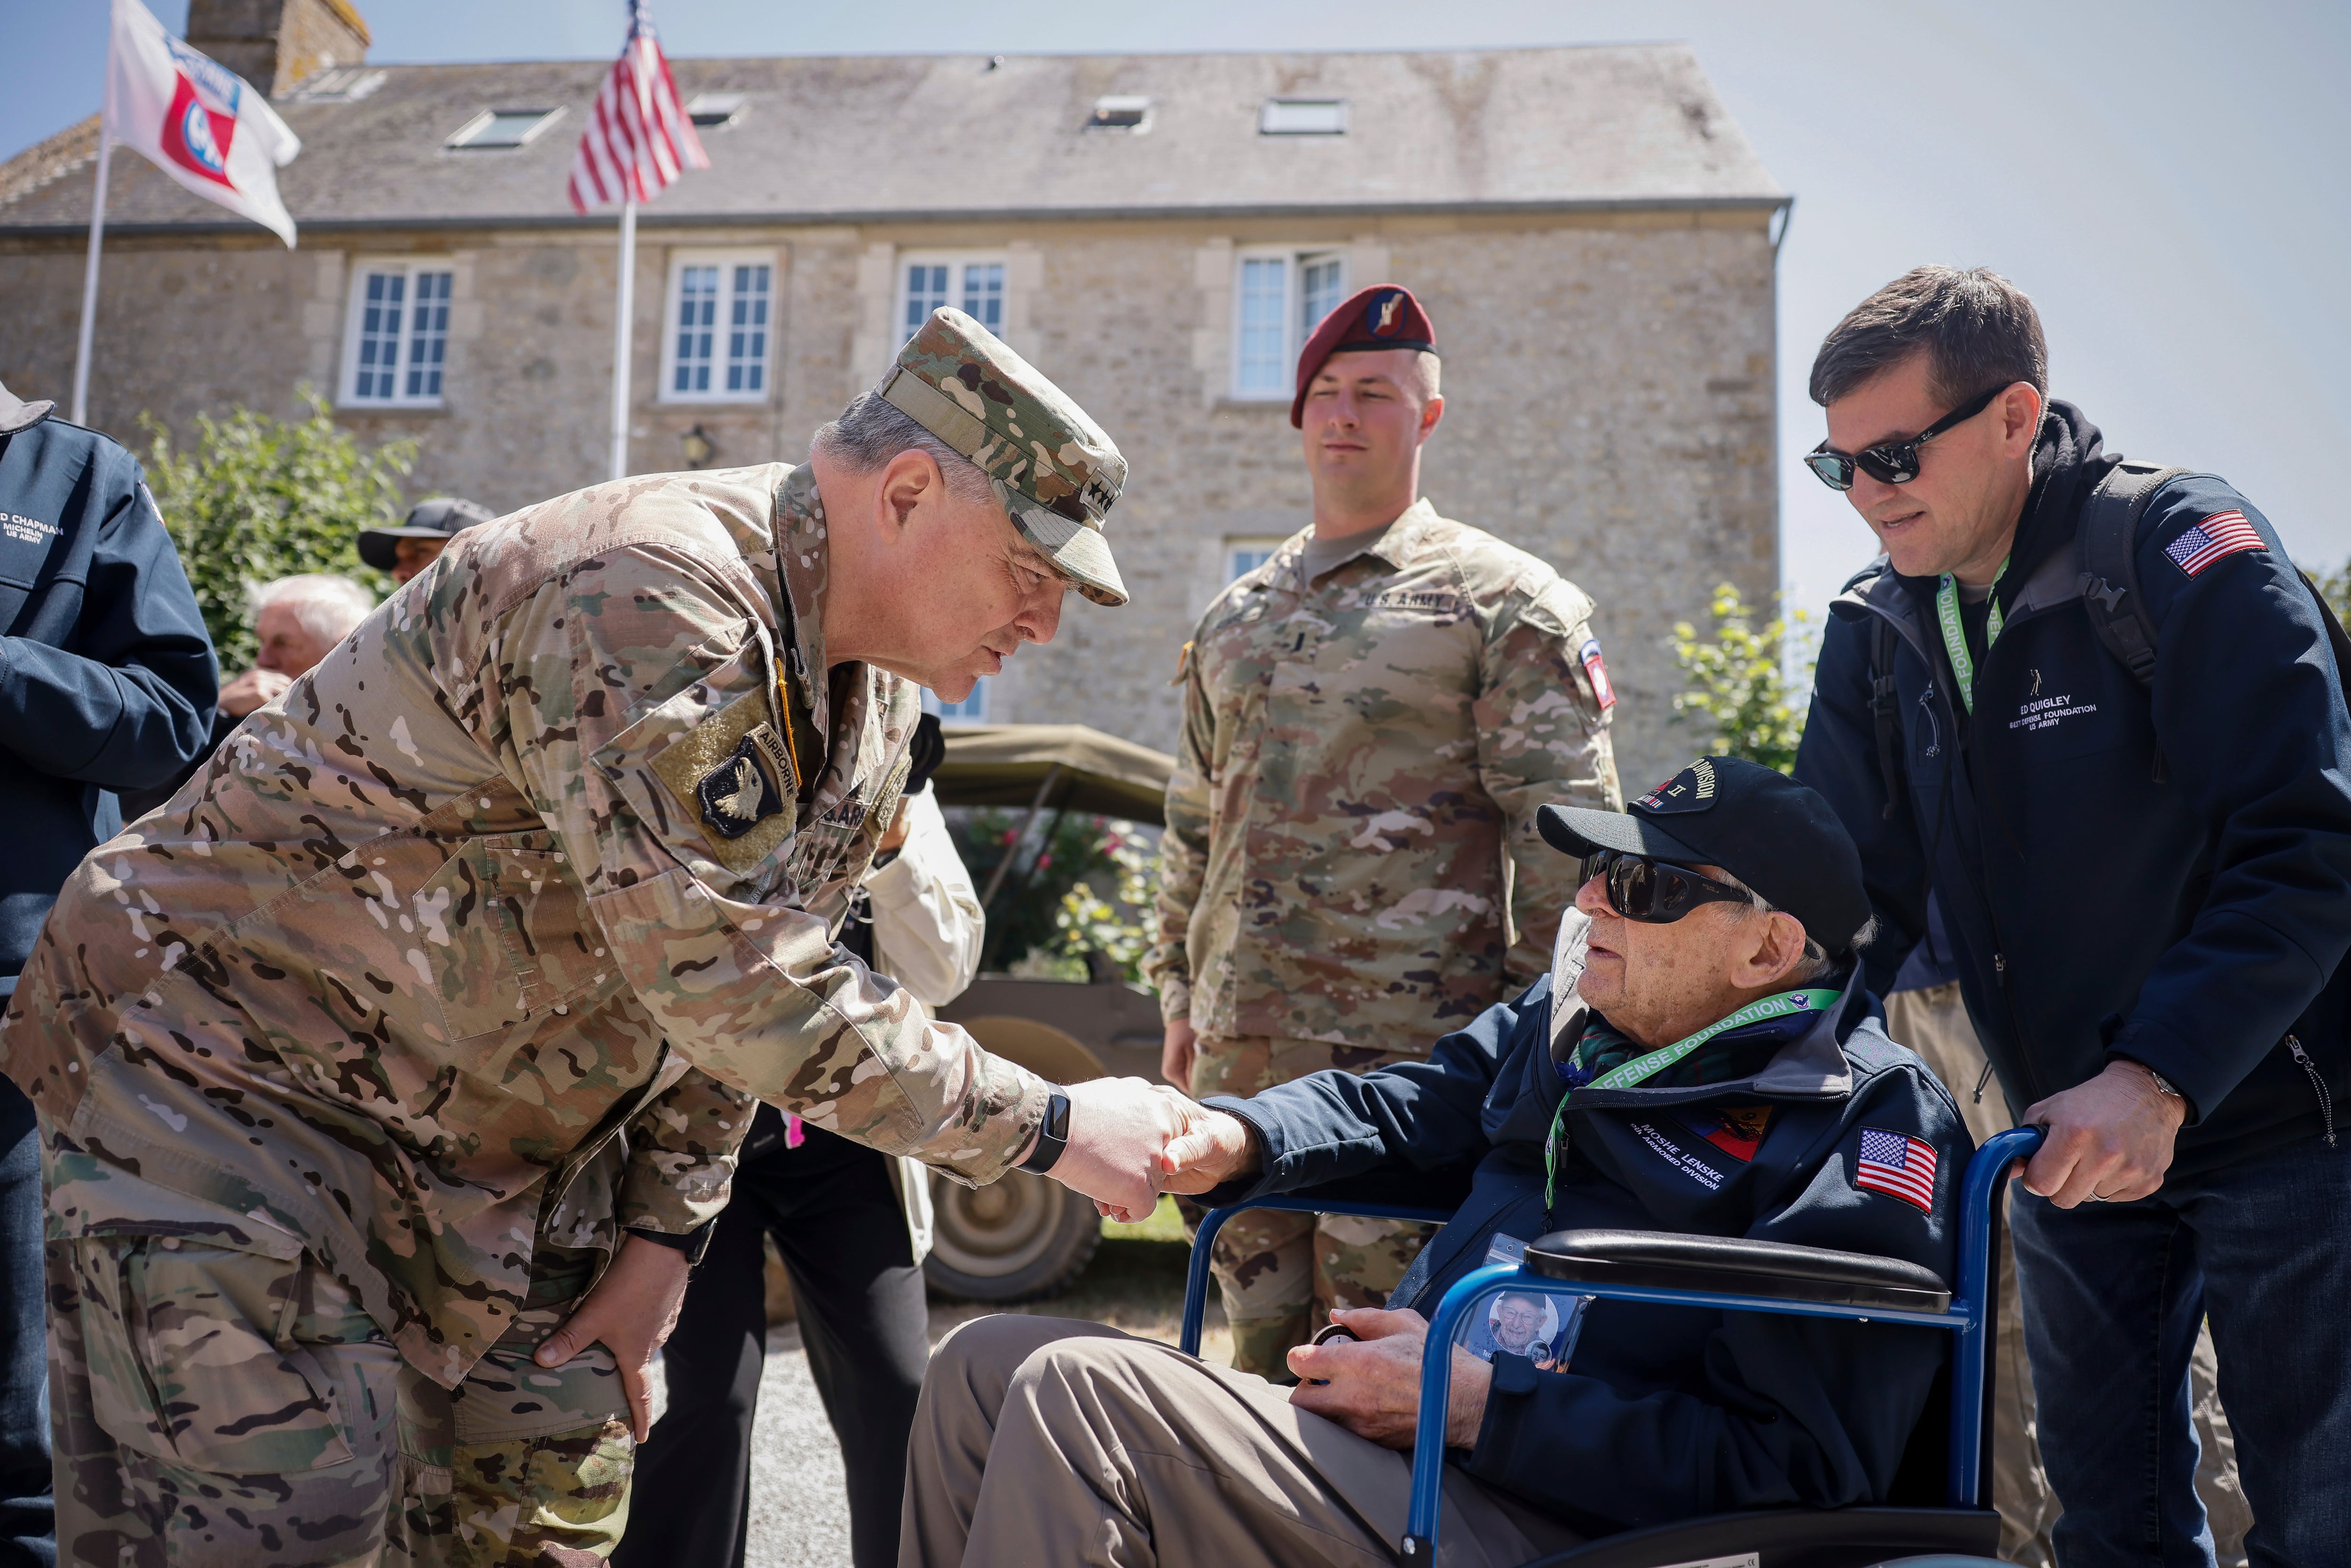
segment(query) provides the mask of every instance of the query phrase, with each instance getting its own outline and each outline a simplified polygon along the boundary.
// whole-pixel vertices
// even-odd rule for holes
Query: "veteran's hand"
[[[569,1319],[538,1346],[533,1357],[540,1366],[558,1367],[600,1340],[614,1354],[636,1441],[647,1440],[652,1424],[648,1379],[651,1362],[675,1327],[691,1268],[684,1252],[634,1236],[626,1237],[616,1258]]]
[[[2173,1157],[2176,1136],[2188,1113],[2185,1101],[2157,1090],[2149,1069],[2134,1061],[2115,1059],[2097,1076],[2033,1104],[2024,1112],[2023,1123],[2045,1127],[2045,1141],[2024,1169],[2026,1188],[2067,1209],[2090,1201],[2127,1202],[2158,1192]]]
[[[1415,1441],[1426,1322],[1416,1312],[1334,1308],[1331,1318],[1360,1337],[1292,1348],[1288,1354],[1289,1369],[1303,1380],[1291,1393],[1291,1404],[1334,1421],[1359,1436],[1394,1449],[1411,1449]],[[1446,1439],[1448,1448],[1474,1448],[1482,1425],[1492,1377],[1489,1364],[1455,1345],[1452,1355]]]
[[[235,677],[221,689],[217,700],[218,709],[233,717],[242,718],[282,695],[291,686],[292,678],[278,671],[256,667],[246,671]]]
[[[1188,1125],[1187,1099],[1169,1089],[1131,1077],[1097,1079],[1063,1087],[1071,1102],[1068,1145],[1049,1173],[1052,1179],[1095,1201],[1102,1213],[1123,1223],[1138,1223],[1156,1207],[1161,1155],[1168,1142]]]
[[[1160,1187],[1164,1191],[1188,1195],[1205,1192],[1236,1177],[1260,1170],[1263,1154],[1252,1128],[1244,1121],[1224,1111],[1198,1106],[1188,1129],[1171,1140],[1161,1156]]]

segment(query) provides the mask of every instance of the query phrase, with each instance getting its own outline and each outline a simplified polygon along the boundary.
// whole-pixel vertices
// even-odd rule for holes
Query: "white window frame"
[[[771,401],[775,381],[778,308],[782,274],[777,253],[772,249],[730,248],[723,249],[683,249],[671,252],[662,319],[660,369],[656,402],[667,404],[762,404]],[[684,287],[688,268],[716,267],[718,286],[711,325],[710,386],[705,389],[676,389]],[[738,362],[760,383],[758,387],[728,388],[728,371],[739,368],[728,347],[737,299],[737,267],[763,267],[768,269],[764,333],[758,353]]]
[[[985,327],[1002,338],[1013,319],[1012,299],[1013,285],[1008,256],[1002,250],[977,249],[967,251],[900,251],[895,257],[892,312],[892,355],[918,331],[922,321],[908,322],[908,312],[914,298],[911,273],[914,267],[946,267],[948,271],[943,302],[959,308],[967,308],[968,269],[976,267],[995,268],[1002,304],[998,321],[991,325],[984,314],[973,312]]]
[[[348,409],[431,409],[444,406],[450,368],[448,357],[456,264],[448,256],[360,257],[351,267],[339,401]],[[359,388],[363,344],[371,334],[366,332],[370,278],[396,277],[402,279],[399,306],[401,320],[394,334],[393,395],[362,394]],[[430,276],[447,280],[435,314],[441,358],[435,367],[442,384],[435,390],[411,394],[407,389],[419,341],[415,329],[419,277]],[[371,375],[382,373],[380,364],[365,367]]]
[[[1289,245],[1237,247],[1232,283],[1232,328],[1229,396],[1237,401],[1288,403],[1294,395],[1296,361],[1305,340],[1322,315],[1349,297],[1349,256],[1345,245]],[[1248,353],[1253,323],[1249,312],[1252,266],[1281,262],[1283,342],[1278,358],[1279,374],[1254,386],[1245,379],[1252,364]],[[1318,308],[1313,320],[1307,320],[1307,301],[1301,284],[1309,267],[1335,267],[1337,281],[1317,289]]]
[[[990,691],[992,677],[981,676],[962,704],[947,705],[928,688],[922,688],[921,698],[923,709],[939,718],[944,728],[990,723]]]
[[[1224,582],[1228,584],[1271,558],[1286,541],[1286,536],[1230,536],[1224,540],[1223,562]],[[1257,558],[1245,564],[1241,562],[1245,555]]]

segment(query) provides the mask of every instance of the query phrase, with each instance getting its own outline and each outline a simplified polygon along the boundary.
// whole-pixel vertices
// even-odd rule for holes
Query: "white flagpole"
[[[636,203],[632,193],[624,196],[621,217],[611,444],[611,478],[616,480],[626,477],[636,221]]]
[[[71,423],[87,425],[87,401],[99,281],[101,247],[112,140],[102,122],[78,340],[78,349],[71,399]]]

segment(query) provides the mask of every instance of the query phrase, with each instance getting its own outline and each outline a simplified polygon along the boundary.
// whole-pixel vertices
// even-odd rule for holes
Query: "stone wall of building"
[[[644,226],[636,280],[632,468],[643,473],[684,465],[683,436],[698,426],[726,465],[803,456],[808,434],[879,373],[893,349],[896,258],[905,249],[998,253],[1008,261],[1007,338],[1098,415],[1134,464],[1111,536],[1135,601],[1115,612],[1072,600],[1056,644],[1022,652],[994,684],[992,718],[1076,720],[1165,748],[1176,734],[1175,654],[1222,580],[1228,539],[1284,536],[1308,522],[1308,485],[1283,402],[1238,402],[1227,396],[1235,246],[1273,243],[1345,250],[1352,287],[1388,279],[1412,286],[1431,309],[1444,350],[1447,418],[1427,449],[1424,489],[1440,510],[1540,554],[1592,593],[1618,694],[1619,757],[1628,786],[1664,777],[1698,741],[1670,720],[1672,622],[1700,617],[1718,581],[1764,603],[1776,585],[1772,254],[1762,218],[1740,214],[1633,214],[1581,216],[688,230]],[[373,256],[446,256],[455,277],[443,408],[340,413],[365,441],[413,437],[422,446],[410,494],[460,493],[503,510],[604,477],[615,254],[611,229],[565,229],[365,235],[307,232],[296,252],[266,236],[110,236],[91,388],[92,423],[135,443],[142,411],[185,433],[197,412],[246,404],[290,414],[305,382],[330,393],[341,384],[352,269]],[[771,250],[777,267],[773,392],[759,404],[665,404],[655,396],[672,250],[716,246]],[[23,395],[64,397],[69,382],[82,253],[69,241],[0,241],[0,378]]]

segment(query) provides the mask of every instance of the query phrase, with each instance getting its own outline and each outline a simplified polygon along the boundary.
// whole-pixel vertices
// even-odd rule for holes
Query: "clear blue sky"
[[[1928,4],[1918,0],[1475,0],[1436,7],[1416,0],[1217,0],[1084,6],[1035,0],[763,4],[751,0],[653,0],[666,47],[675,55],[1487,47],[1676,38],[1689,40],[1768,167],[1799,198],[1779,271],[1783,572],[1795,601],[1818,606],[1871,550],[1858,519],[1794,461],[1822,433],[1803,380],[1823,331],[1875,286],[1924,260],[1995,267],[2034,295],[2052,340],[2053,392],[2079,402],[2122,451],[2221,473],[2252,496],[2304,561],[2333,565],[2351,554],[2351,504],[2327,467],[2351,459],[2351,5],[2268,0]],[[376,36],[372,59],[392,62],[606,57],[616,51],[624,23],[620,0],[358,0]],[[108,10],[104,0],[0,0],[0,57],[16,65],[0,105],[0,152],[14,152],[97,108]],[[175,32],[184,24],[185,0],[156,0],[152,8]]]

